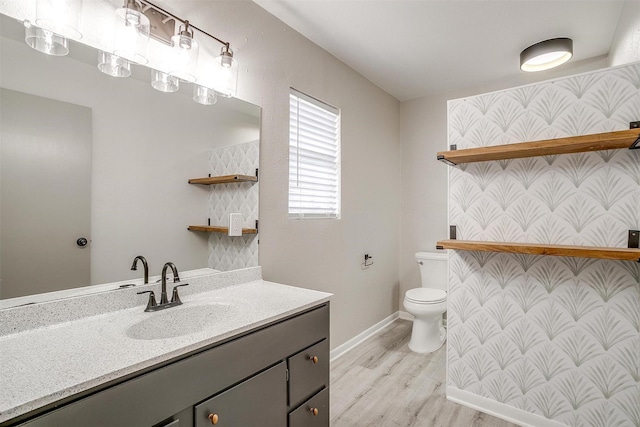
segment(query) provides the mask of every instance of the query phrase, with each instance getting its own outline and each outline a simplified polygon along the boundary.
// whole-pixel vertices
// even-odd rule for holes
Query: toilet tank
[[[437,289],[447,291],[448,281],[448,253],[442,253],[418,252],[415,255],[420,271],[422,283],[422,287]]]

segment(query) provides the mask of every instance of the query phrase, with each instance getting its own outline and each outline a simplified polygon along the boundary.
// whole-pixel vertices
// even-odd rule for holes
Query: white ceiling
[[[574,41],[574,56],[571,62],[582,61],[608,54],[624,1],[611,0],[605,1],[526,1],[376,0],[253,0],[259,5],[360,73],[372,82],[400,101],[477,86],[510,78],[522,73],[519,69],[519,54],[526,47],[541,40],[558,37],[571,37]]]

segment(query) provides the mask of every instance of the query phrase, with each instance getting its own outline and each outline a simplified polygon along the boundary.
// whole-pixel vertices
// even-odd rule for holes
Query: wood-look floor
[[[330,380],[331,388],[331,427],[367,427],[371,426],[394,427],[406,426],[435,427],[510,427],[516,425],[448,401],[445,397],[445,346],[432,354],[422,355],[411,352],[408,347],[412,323],[405,320],[397,320],[382,331],[367,340],[331,364]]]

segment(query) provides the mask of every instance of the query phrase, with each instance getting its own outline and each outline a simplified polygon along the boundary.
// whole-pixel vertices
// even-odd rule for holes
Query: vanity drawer
[[[289,372],[289,406],[293,407],[316,392],[324,387],[329,385],[329,343],[327,338],[287,359]]]
[[[227,426],[262,427],[281,427],[285,425],[286,419],[286,369],[283,361],[277,365],[195,406],[195,427],[201,427],[210,426],[214,424],[221,427]]]
[[[329,426],[329,389],[325,388],[295,410],[289,414],[289,427],[325,427]]]

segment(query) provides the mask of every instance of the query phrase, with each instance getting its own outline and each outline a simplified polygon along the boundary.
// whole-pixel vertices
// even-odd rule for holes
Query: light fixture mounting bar
[[[188,21],[181,18],[146,0],[137,0],[144,6],[143,13],[148,17],[151,22],[151,26],[150,35],[159,41],[169,44],[171,44],[171,38],[175,33],[175,26],[172,21],[174,20],[184,24]],[[213,39],[224,46],[228,49],[230,48],[230,43],[216,37],[194,25],[190,21],[188,22],[189,28],[194,29],[203,34]]]
[[[146,6],[142,9],[142,13],[150,20],[150,30],[149,35],[156,40],[171,46],[171,38],[175,33],[175,25],[174,18],[150,6]]]

